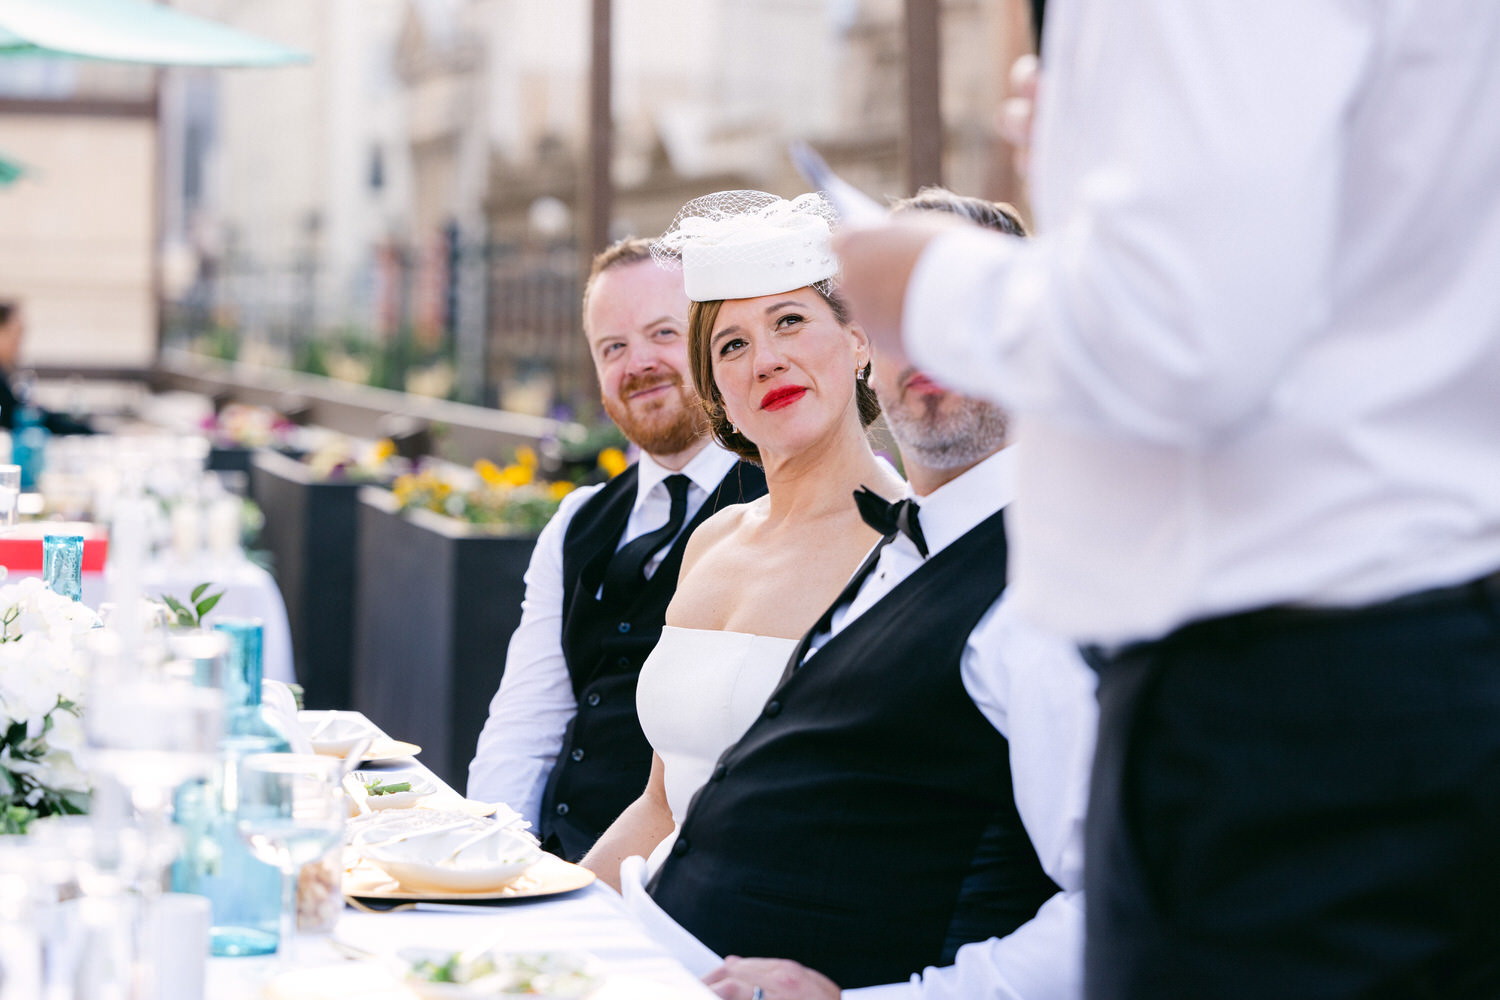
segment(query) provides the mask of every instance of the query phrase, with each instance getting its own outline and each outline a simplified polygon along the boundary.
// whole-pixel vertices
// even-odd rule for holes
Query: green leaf
[[[179,615],[188,610],[181,602],[170,596],[164,594],[160,596],[168,608]]]
[[[212,585],[208,582],[204,582],[195,587],[190,594],[190,602],[194,603],[198,602],[203,593]]]
[[[200,620],[216,606],[224,595],[222,591],[218,593],[210,596],[197,604],[196,607],[197,613]]]

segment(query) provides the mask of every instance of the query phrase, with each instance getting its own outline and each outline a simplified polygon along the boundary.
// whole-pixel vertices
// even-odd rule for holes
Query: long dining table
[[[508,952],[584,952],[596,958],[603,984],[592,1000],[709,1000],[714,994],[641,930],[612,889],[596,881],[582,888],[558,895],[479,903],[423,903],[376,913],[346,905],[332,933],[298,935],[291,967],[275,955],[253,958],[213,958],[208,961],[206,997],[210,1000],[317,1000],[349,997],[372,1000],[411,996],[398,988],[384,960],[409,947],[459,951],[491,947]],[[361,767],[377,769],[397,782],[405,775],[421,776],[446,792],[447,786],[413,756]]]

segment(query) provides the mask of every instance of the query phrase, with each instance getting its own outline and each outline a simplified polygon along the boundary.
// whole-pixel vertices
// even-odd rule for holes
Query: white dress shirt
[[[961,391],[988,396],[1012,408],[1026,446],[1011,539],[1013,592],[1028,617],[1080,640],[1116,642],[1155,637],[1188,620],[1281,603],[1356,605],[1473,578],[1500,566],[1500,116],[1500,4],[1490,0],[1209,0],[1164,4],[1056,0],[1048,10],[1045,78],[1036,122],[1032,195],[1040,236],[1028,242],[972,230],[940,237],[923,255],[907,289],[904,340],[914,362]]]
[[[544,788],[578,705],[560,641],[564,606],[563,541],[572,518],[581,505],[601,487],[583,487],[569,494],[540,534],[524,579],[526,587],[520,623],[510,638],[502,679],[494,697],[469,770],[467,794],[474,799],[505,802],[536,826]],[[631,513],[618,547],[667,523],[671,500],[663,481],[673,473],[644,453],[638,464],[638,487]],[[691,479],[686,519],[690,521],[739,459],[711,442],[680,471]],[[646,576],[651,576],[667,554],[666,546],[646,564]]]
[[[1082,995],[1083,914],[1083,832],[1096,727],[1095,678],[1072,644],[1035,628],[1018,615],[1004,594],[981,619],[967,640],[961,660],[961,678],[975,704],[1008,741],[1016,807],[1044,870],[1060,889],[1030,920],[1005,937],[963,946],[953,966],[928,969],[910,982],[844,991],[847,998],[901,997],[911,1000],[972,1000],[983,997],[1013,1000],[1072,1000]],[[1013,445],[924,497],[918,497],[919,521],[931,557],[1008,503],[1014,495],[1015,463],[1021,449]],[[851,603],[834,614],[826,640],[870,608],[923,563],[923,558],[904,533],[882,549],[877,563]]]

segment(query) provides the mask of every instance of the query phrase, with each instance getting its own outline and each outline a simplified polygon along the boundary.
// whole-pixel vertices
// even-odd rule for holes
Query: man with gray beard
[[[883,369],[877,357],[871,380],[903,458],[911,496],[895,504],[857,493],[861,512],[886,536],[796,652],[762,715],[725,755],[684,819],[678,845],[649,887],[654,904],[726,960],[704,979],[720,997],[748,1000],[838,999],[864,991],[913,998],[1073,998],[1082,995],[1082,833],[1095,728],[1094,678],[1071,644],[1027,626],[1005,600],[1003,509],[1014,495],[1014,455],[1003,410],[949,391],[916,369]],[[957,200],[943,192],[924,192],[923,198]]]

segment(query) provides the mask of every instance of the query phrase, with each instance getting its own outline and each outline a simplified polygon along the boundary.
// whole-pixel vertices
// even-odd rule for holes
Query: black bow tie
[[[890,536],[899,531],[907,536],[924,559],[928,556],[928,548],[919,523],[918,514],[919,506],[913,499],[903,499],[892,504],[866,487],[862,487],[853,494],[861,516],[865,523],[883,535]]]

